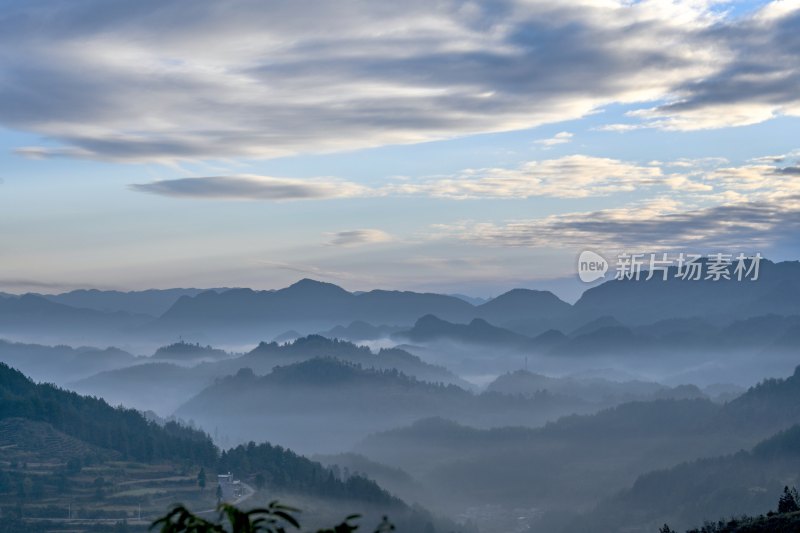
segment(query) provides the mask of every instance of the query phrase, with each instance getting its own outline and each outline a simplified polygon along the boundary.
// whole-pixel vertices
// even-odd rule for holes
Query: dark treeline
[[[264,482],[268,485],[315,496],[352,499],[370,503],[400,507],[404,505],[402,501],[392,496],[372,481],[357,475],[342,479],[337,478],[332,471],[319,463],[298,455],[290,450],[264,443],[258,445],[253,442],[222,452],[217,465],[218,471],[229,471],[236,472],[243,476],[263,476]]]
[[[142,461],[169,460],[189,460],[202,464],[213,464],[217,456],[217,449],[205,433],[171,422],[161,426],[147,419],[136,410],[112,407],[101,399],[79,395],[48,384],[36,384],[18,371],[0,363],[0,418],[22,418],[45,422],[62,432],[92,445],[119,452],[123,457]]]
[[[260,476],[272,487],[327,497],[345,498],[383,505],[404,507],[403,503],[383,490],[374,482],[359,476],[339,480],[328,468],[278,446],[251,443],[221,453],[206,433],[171,421],[161,425],[147,419],[137,410],[111,407],[103,400],[66,391],[49,384],[36,384],[18,371],[0,363],[0,420],[15,418],[45,422],[65,434],[102,449],[119,453],[122,458],[146,462],[170,461],[205,466],[220,472],[233,471],[240,477],[253,478]]]

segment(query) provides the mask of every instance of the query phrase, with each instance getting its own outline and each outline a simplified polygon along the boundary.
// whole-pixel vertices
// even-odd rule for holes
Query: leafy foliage
[[[164,516],[154,521],[149,530],[157,529],[161,533],[285,533],[291,529],[300,529],[300,524],[296,516],[300,511],[273,501],[267,507],[243,511],[230,504],[221,504],[217,521],[208,521],[192,513],[182,505],[176,506]],[[354,514],[346,517],[344,521],[331,528],[320,529],[317,533],[352,533],[360,527],[355,522],[361,515]],[[387,533],[395,529],[385,516],[374,533]]]

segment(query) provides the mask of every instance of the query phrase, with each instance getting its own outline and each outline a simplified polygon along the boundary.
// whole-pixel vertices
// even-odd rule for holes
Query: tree
[[[659,533],[677,533],[672,529],[671,529],[669,525],[665,523],[663,526],[664,527],[659,528]]]
[[[204,491],[206,487],[206,482],[207,482],[205,469],[201,467],[201,468],[197,476],[197,483],[201,490],[202,491]]]
[[[260,490],[264,488],[266,483],[266,480],[263,474],[260,473],[255,476],[255,480],[254,481],[257,489]]]
[[[151,531],[155,529],[161,533],[286,533],[290,528],[299,530],[301,526],[295,515],[301,511],[273,501],[265,508],[259,508],[244,512],[229,504],[222,504],[218,507],[219,515],[216,521],[208,521],[192,513],[182,505],[176,506],[164,516],[154,521],[150,527]],[[361,515],[350,515],[341,523],[331,528],[320,529],[317,533],[353,533],[360,527],[355,522]],[[375,533],[388,533],[395,529],[385,516],[375,531]]]
[[[778,513],[788,513],[800,511],[800,497],[795,487],[791,489],[785,485],[783,493],[779,500],[778,507]]]

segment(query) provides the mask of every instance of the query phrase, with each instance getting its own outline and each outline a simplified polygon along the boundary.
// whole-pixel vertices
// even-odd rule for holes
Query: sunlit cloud
[[[780,203],[760,202],[745,202],[688,210],[681,209],[679,204],[669,199],[656,200],[625,208],[609,209],[552,216],[537,219],[515,220],[498,223],[466,222],[435,227],[439,237],[463,240],[486,246],[544,248],[579,248],[657,250],[687,249],[764,248],[786,241],[795,242],[800,229],[800,197],[784,198]]]
[[[0,66],[0,125],[39,134],[48,139],[47,146],[22,146],[17,153],[30,157],[74,157],[129,162],[160,162],[224,158],[268,158],[308,152],[332,152],[385,145],[415,143],[482,133],[516,130],[580,118],[611,104],[647,104],[633,115],[645,124],[672,130],[742,125],[799,112],[795,34],[798,28],[796,2],[775,2],[746,19],[728,19],[713,1],[631,2],[620,0],[555,3],[544,0],[441,4],[417,0],[394,4],[356,1],[335,4],[232,1],[224,11],[208,0],[193,3],[191,18],[182,2],[137,2],[134,7],[94,0],[76,3],[54,3],[35,0],[9,5],[0,24]],[[564,136],[541,140],[544,147],[569,140]]]
[[[548,148],[554,146],[571,142],[573,137],[572,133],[564,131],[565,132],[560,132],[549,138],[537,140],[533,143],[542,145]]]
[[[519,198],[542,197],[576,198],[594,196],[604,196],[612,193],[632,191],[639,187],[646,187],[667,183],[663,178],[662,170],[656,166],[644,166],[608,158],[603,158],[580,155],[573,155],[554,159],[528,162],[516,168],[467,169],[458,175],[434,178],[413,183],[404,183],[387,188],[397,194],[413,194],[456,199],[475,198]]]

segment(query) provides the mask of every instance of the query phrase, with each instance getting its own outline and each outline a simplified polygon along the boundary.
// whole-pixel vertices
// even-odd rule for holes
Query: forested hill
[[[92,445],[118,452],[125,458],[149,462],[159,460],[190,460],[198,464],[212,464],[216,461],[218,452],[211,440],[205,433],[185,427],[173,422],[161,426],[147,419],[136,410],[112,407],[100,399],[66,391],[50,384],[36,384],[20,372],[0,362],[0,419],[20,418],[48,423],[61,432]]]
[[[0,362],[0,424],[9,427],[24,427],[33,432],[38,440],[52,433],[71,445],[70,449],[62,448],[57,460],[68,463],[74,459],[81,460],[88,447],[98,452],[106,450],[134,464],[136,469],[144,469],[146,463],[160,468],[190,464],[197,472],[201,466],[214,472],[230,472],[256,487],[262,486],[288,497],[308,498],[337,509],[344,504],[379,514],[389,514],[396,525],[406,531],[454,531],[459,528],[450,521],[437,518],[421,508],[409,506],[384,490],[375,482],[359,475],[342,476],[318,463],[279,446],[251,443],[221,452],[205,433],[170,421],[163,425],[147,420],[139,411],[109,405],[103,400],[66,391],[50,384],[36,384],[20,372]],[[62,495],[64,489],[43,477],[37,491],[24,492],[28,504],[39,504],[48,498]],[[14,462],[0,462],[0,502],[12,496],[14,489],[6,482],[21,473]],[[38,462],[53,460],[53,450],[41,447],[25,451]],[[0,526],[0,531],[22,531],[23,522],[6,520]],[[104,487],[112,493],[120,488],[110,482]],[[91,501],[100,506],[97,512],[103,511],[103,500],[95,498]],[[107,454],[98,453],[96,461],[107,461]],[[113,466],[117,475],[127,467]],[[69,471],[65,470],[58,475],[69,476]],[[122,464],[114,459],[110,464]],[[186,497],[186,491],[182,491],[180,497]],[[19,442],[13,441],[15,449]]]
[[[259,475],[264,477],[265,482],[273,486],[308,495],[356,500],[371,503],[405,508],[405,504],[400,500],[392,496],[373,482],[361,476],[353,476],[346,479],[337,478],[331,470],[316,462],[296,454],[290,450],[266,443],[259,444],[251,443],[222,452],[218,465],[218,470],[238,472],[242,475]]]

